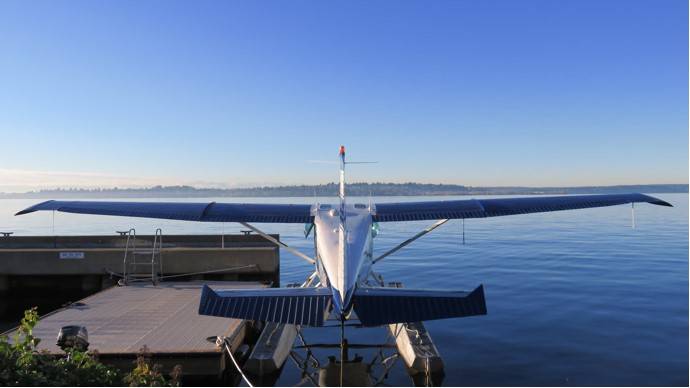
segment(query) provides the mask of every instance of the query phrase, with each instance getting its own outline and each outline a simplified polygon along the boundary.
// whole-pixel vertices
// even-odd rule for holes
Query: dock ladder
[[[123,280],[125,285],[135,282],[146,282],[150,281],[157,285],[163,275],[161,247],[162,249],[162,231],[160,228],[156,229],[151,247],[141,247],[137,245],[136,231],[132,228],[126,234],[127,237],[125,247],[123,263]]]

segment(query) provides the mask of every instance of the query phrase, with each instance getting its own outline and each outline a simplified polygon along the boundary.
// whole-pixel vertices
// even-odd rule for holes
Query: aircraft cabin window
[[[365,209],[366,207],[365,205],[360,203],[356,203],[354,206],[355,208],[360,209]]]

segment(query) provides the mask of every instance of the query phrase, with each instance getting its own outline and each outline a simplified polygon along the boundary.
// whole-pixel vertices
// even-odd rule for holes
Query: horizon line
[[[201,191],[207,190],[224,191],[247,190],[275,189],[305,187],[315,187],[333,185],[337,185],[337,182],[327,182],[329,183],[309,184],[269,185],[257,186],[235,187],[207,187],[181,184],[177,185],[163,185],[119,187],[118,186],[106,187],[83,187],[85,186],[45,188],[30,190],[21,192],[17,191],[9,192],[0,190],[0,194],[12,194],[16,195],[58,191],[68,192],[71,191],[125,191],[129,190],[136,191],[154,191],[157,189],[166,189],[183,188]],[[603,185],[599,184],[577,185],[570,186],[566,185],[539,186],[521,185],[505,185],[475,186],[456,183],[426,183],[410,181],[408,182],[352,182],[347,184],[348,186],[359,185],[395,185],[399,186],[412,185],[460,187],[472,189],[499,189],[503,188],[508,189],[512,188],[531,189],[565,189],[598,188],[628,187],[643,186],[689,186],[690,183],[650,183],[628,184],[607,184]]]

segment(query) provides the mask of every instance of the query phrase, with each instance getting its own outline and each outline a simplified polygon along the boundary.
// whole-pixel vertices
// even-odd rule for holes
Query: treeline
[[[517,186],[487,187],[478,187],[450,184],[398,183],[385,183],[379,182],[371,183],[357,182],[347,184],[347,195],[352,196],[425,196],[463,195],[535,195],[544,194],[548,195],[567,194],[596,194],[633,192],[654,193],[688,193],[688,184],[623,185],[610,186],[556,187],[521,187]],[[0,194],[0,198],[107,198],[186,197],[285,197],[336,196],[338,191],[337,182],[317,185],[266,186],[249,188],[197,188],[190,186],[157,186],[146,188],[99,188],[95,189],[73,188],[44,190],[21,193],[10,193]]]

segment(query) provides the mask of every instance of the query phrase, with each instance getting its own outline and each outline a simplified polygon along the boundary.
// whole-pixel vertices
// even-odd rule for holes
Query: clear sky
[[[437,1],[187,1],[6,1],[0,1],[0,192],[59,186],[138,186],[172,184],[225,187],[276,184],[326,183],[337,179],[337,165],[306,163],[309,159],[336,160],[338,145],[347,145],[349,159],[380,161],[377,165],[352,166],[347,179],[359,181],[410,181],[480,185],[595,185],[688,182],[688,1],[575,0]]]

